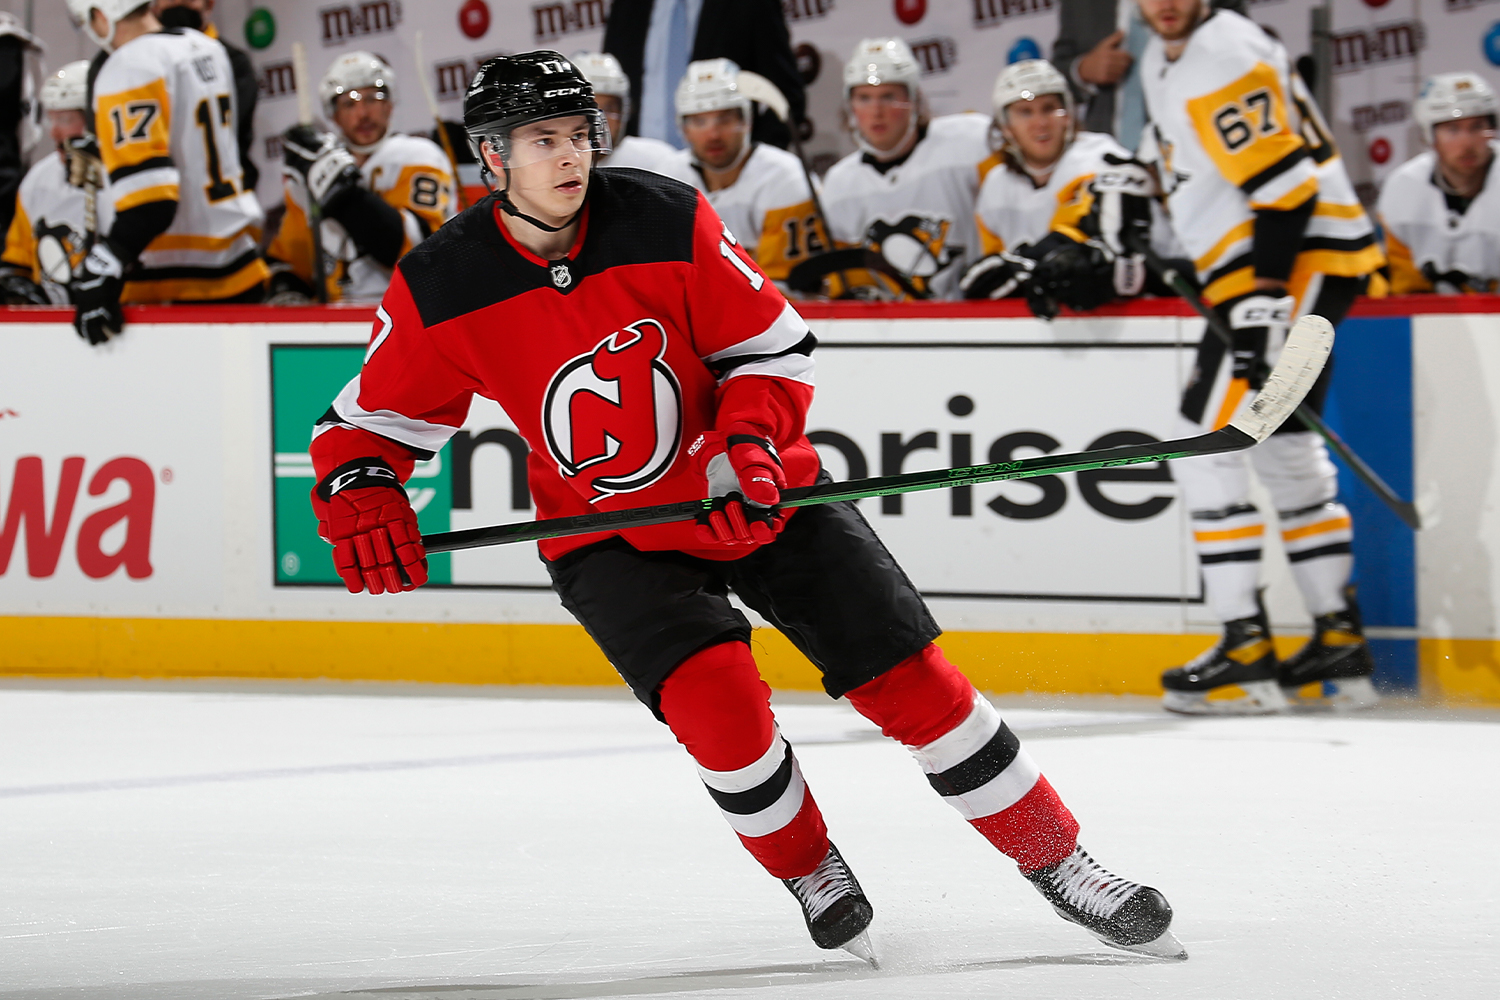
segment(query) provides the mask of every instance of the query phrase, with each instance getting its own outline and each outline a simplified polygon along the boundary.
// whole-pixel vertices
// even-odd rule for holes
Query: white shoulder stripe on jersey
[[[420,451],[436,453],[458,431],[456,427],[419,420],[388,410],[368,411],[359,406],[360,376],[356,375],[344,388],[332,404],[332,409],[347,425],[373,433]]]
[[[814,360],[808,355],[793,353],[753,362],[738,366],[726,373],[719,383],[721,385],[734,378],[749,375],[771,376],[801,382],[808,385],[814,385],[813,373],[815,366]]]
[[[810,333],[809,326],[788,302],[773,322],[762,332],[730,347],[704,357],[703,361],[714,362],[737,356],[775,354],[796,346]]]

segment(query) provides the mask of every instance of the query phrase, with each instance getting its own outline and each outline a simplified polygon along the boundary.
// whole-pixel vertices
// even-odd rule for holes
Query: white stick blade
[[[1277,363],[1262,388],[1253,399],[1241,404],[1229,424],[1259,441],[1263,441],[1299,407],[1322,371],[1330,355],[1334,337],[1334,329],[1327,319],[1316,315],[1308,315],[1297,320],[1290,331]]]
[[[741,70],[737,76],[737,86],[740,92],[752,100],[765,105],[783,122],[789,122],[790,109],[788,100],[772,82],[763,76],[749,71]]]

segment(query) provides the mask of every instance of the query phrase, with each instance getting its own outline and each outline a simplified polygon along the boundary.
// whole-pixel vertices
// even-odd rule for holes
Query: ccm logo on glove
[[[312,503],[319,522],[319,534],[334,545],[334,563],[349,592],[392,593],[413,590],[428,580],[427,562],[415,514],[394,470],[381,458],[361,458],[332,470],[312,492]]]
[[[772,442],[767,438],[750,434],[708,432],[701,435],[687,450],[706,482],[706,496],[715,501],[710,509],[698,517],[697,535],[706,543],[754,545],[768,543],[783,529],[788,513],[774,509],[786,484],[780,459]]]

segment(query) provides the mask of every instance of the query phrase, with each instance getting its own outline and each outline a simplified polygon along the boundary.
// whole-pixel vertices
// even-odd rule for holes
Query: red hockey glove
[[[363,458],[341,465],[322,480],[312,492],[312,503],[319,522],[319,534],[334,545],[334,566],[352,594],[367,590],[372,594],[413,590],[428,580],[427,562],[416,516],[394,471],[382,458]]]
[[[705,543],[762,544],[770,542],[782,529],[788,515],[775,507],[786,484],[781,462],[771,441],[755,435],[708,432],[699,436],[688,452],[707,481],[707,496],[716,499],[712,509],[698,518],[697,534]]]

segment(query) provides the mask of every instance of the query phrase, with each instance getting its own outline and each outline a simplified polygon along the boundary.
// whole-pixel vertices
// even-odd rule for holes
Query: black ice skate
[[[828,853],[816,869],[808,876],[782,880],[801,905],[809,931],[815,944],[822,949],[840,948],[878,968],[878,964],[866,930],[873,918],[873,908],[835,846],[830,843]]]
[[[1081,926],[1107,945],[1140,954],[1182,960],[1188,957],[1185,949],[1171,931],[1172,909],[1160,892],[1114,875],[1094,861],[1079,845],[1072,854],[1056,865],[1025,875],[1064,919]]]
[[[1164,709],[1182,714],[1225,715],[1269,714],[1286,709],[1286,699],[1277,681],[1277,660],[1272,643],[1269,624],[1263,606],[1255,616],[1226,622],[1219,642],[1186,665],[1165,671],[1160,679],[1164,690]]]
[[[1346,710],[1372,707],[1380,700],[1371,682],[1374,666],[1370,650],[1362,631],[1362,621],[1352,584],[1345,587],[1346,610],[1315,617],[1313,634],[1306,645],[1279,666],[1278,682],[1287,700],[1294,708],[1327,708]]]

